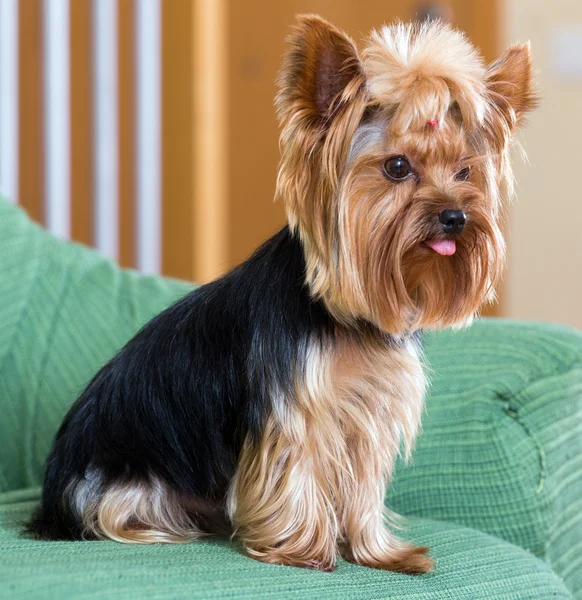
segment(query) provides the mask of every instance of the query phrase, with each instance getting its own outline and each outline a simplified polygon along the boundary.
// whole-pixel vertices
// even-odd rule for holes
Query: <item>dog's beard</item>
[[[485,210],[481,211],[477,202],[471,208],[468,222],[462,234],[454,238],[455,252],[450,256],[442,256],[429,247],[425,242],[429,235],[422,240],[416,239],[404,247],[401,270],[404,286],[413,303],[416,325],[422,328],[432,328],[459,325],[470,321],[483,303],[494,297],[494,288],[500,276],[504,260],[504,242],[498,225]]]
[[[368,314],[361,315],[387,332],[397,335],[419,328],[436,328],[463,324],[469,321],[484,302],[493,297],[495,285],[502,270],[504,254],[504,242],[498,225],[485,206],[474,203],[470,211],[467,224],[462,234],[454,238],[456,250],[452,256],[441,256],[424,242],[439,237],[439,230],[427,215],[435,214],[434,207],[420,202],[410,204],[407,209],[394,216],[381,227],[371,221],[366,228],[359,228],[360,237],[359,267],[360,277],[367,299]]]

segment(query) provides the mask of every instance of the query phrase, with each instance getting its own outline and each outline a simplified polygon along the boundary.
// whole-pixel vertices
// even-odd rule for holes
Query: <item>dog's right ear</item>
[[[276,101],[277,110],[280,121],[283,125],[296,116],[302,120],[306,118],[314,125],[320,126],[329,123],[335,112],[356,95],[364,82],[363,72],[355,44],[349,36],[323,19],[315,15],[300,15],[289,40],[289,47],[284,57],[278,80],[279,90]]]

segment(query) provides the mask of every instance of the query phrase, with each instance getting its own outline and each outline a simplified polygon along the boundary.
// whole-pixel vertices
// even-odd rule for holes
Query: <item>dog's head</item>
[[[282,156],[276,194],[285,202],[289,225],[302,241],[307,265],[307,281],[313,295],[322,300],[337,319],[348,324],[364,319],[397,336],[412,329],[461,324],[470,320],[483,302],[491,298],[503,264],[504,244],[500,227],[501,204],[511,190],[512,176],[509,160],[510,139],[526,113],[535,106],[529,45],[511,47],[500,59],[487,68],[464,34],[442,23],[393,25],[372,33],[361,55],[347,35],[317,16],[301,16],[292,36],[280,75],[276,104],[282,129],[281,144]]]

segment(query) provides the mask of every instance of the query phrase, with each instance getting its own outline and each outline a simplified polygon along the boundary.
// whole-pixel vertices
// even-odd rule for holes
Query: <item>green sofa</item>
[[[218,538],[186,545],[122,545],[111,542],[39,542],[22,535],[20,526],[38,500],[43,463],[62,416],[94,372],[149,318],[188,291],[191,285],[121,270],[91,250],[55,239],[28,220],[21,210],[0,200],[0,594],[0,598],[151,598],[392,599],[438,600],[582,598],[582,335],[558,326],[485,319],[463,332],[446,331],[426,336],[426,349],[432,372],[432,386],[420,439],[411,465],[399,465],[386,501],[398,512],[407,516],[405,536],[430,547],[437,564],[433,575],[409,576],[359,567],[341,561],[332,573],[261,564],[244,556],[236,542]]]

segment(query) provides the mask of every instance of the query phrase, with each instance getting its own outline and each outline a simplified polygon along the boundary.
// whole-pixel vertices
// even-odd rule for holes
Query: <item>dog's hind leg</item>
[[[170,489],[168,485],[153,476],[147,481],[137,481],[117,482],[110,485],[97,497],[87,494],[83,485],[78,485],[76,489],[76,506],[81,512],[86,536],[101,539],[107,538],[122,543],[186,543],[205,535],[197,526],[176,492]]]

